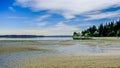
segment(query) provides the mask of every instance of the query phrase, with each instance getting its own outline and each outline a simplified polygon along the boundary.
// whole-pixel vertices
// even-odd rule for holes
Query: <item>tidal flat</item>
[[[118,38],[94,38],[96,39],[88,40],[0,40],[0,68],[120,68],[120,39]]]

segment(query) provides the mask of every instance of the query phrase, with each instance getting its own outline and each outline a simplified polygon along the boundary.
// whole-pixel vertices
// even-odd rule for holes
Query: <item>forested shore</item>
[[[75,32],[73,33],[73,37],[77,37],[75,38],[80,37],[120,37],[120,19],[119,21],[111,22],[109,22],[105,24],[100,24],[98,27],[94,25],[90,27],[89,28],[84,30],[80,33]]]
[[[81,33],[83,37],[84,36],[87,34],[88,36],[99,37],[113,37],[120,36],[120,19],[119,21],[113,22],[109,22],[104,25],[105,24],[101,24],[97,27],[94,25],[91,27],[85,30],[84,29]]]

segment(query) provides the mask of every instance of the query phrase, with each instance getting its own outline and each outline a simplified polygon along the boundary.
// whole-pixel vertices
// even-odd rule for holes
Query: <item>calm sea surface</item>
[[[0,38],[0,40],[72,40],[72,37],[39,37],[37,38]]]

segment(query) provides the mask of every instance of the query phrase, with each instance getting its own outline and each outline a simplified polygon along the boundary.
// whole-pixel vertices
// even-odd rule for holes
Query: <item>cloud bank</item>
[[[27,35],[31,34],[32,35],[73,35],[71,34],[75,31],[80,31],[80,29],[76,27],[67,25],[62,22],[59,22],[59,23],[54,26],[55,27],[50,27],[42,29],[43,28],[39,29],[26,29],[14,30],[16,29],[12,30],[7,29],[9,30],[1,30],[0,35],[4,35],[5,34],[9,35],[13,34],[18,35]],[[45,25],[43,24],[44,25],[39,25],[41,26]]]
[[[120,15],[120,9],[119,9],[112,11],[102,11],[111,8],[113,8],[120,7],[120,0],[16,0],[14,4],[14,6],[20,6],[24,8],[28,8],[35,12],[43,11],[43,10],[47,11],[47,13],[42,15],[37,15],[40,17],[35,18],[35,19],[33,23],[37,22],[36,23],[39,28],[37,29],[19,30],[19,33],[14,33],[17,31],[7,31],[0,33],[0,34],[4,33],[19,34],[23,33],[24,34],[34,34],[51,35],[73,35],[71,34],[75,31],[79,31],[79,32],[83,29],[89,26],[90,26],[94,25],[92,23],[88,23],[91,22],[88,20],[97,20],[107,18],[119,17]],[[59,21],[58,21],[54,24],[49,26],[48,27],[49,23],[54,23],[51,21],[44,20],[48,18],[48,19],[52,18],[53,20],[52,15],[56,14],[64,17],[66,19]],[[71,22],[75,23],[73,25],[69,25],[68,22],[73,23]],[[74,21],[78,19],[77,23],[75,24],[76,21]],[[9,7],[10,10],[13,10],[11,9],[13,8]],[[86,18],[81,18],[83,17],[81,16],[85,17]],[[79,17],[80,15],[81,17]],[[81,23],[78,23],[79,22]]]
[[[66,19],[76,18],[74,17],[77,15],[84,14],[98,11],[109,8],[115,6],[113,7],[117,7],[120,6],[120,0],[16,0],[16,3],[14,4],[19,5],[23,7],[32,9],[34,11],[48,10],[50,14],[51,13],[55,13],[63,15]]]
[[[106,18],[110,18],[120,16],[120,10],[116,11],[114,11],[102,13],[94,14],[87,15],[88,18],[85,20],[94,20]]]

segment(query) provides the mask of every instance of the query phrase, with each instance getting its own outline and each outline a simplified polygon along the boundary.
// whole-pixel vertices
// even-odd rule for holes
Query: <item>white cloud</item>
[[[46,26],[47,24],[47,22],[41,22],[36,24],[39,26]]]
[[[67,25],[62,22],[60,22],[56,25],[56,29],[54,30],[58,30],[69,31],[73,31],[80,30],[74,26]]]
[[[60,22],[54,26],[45,28],[37,29],[26,29],[22,30],[24,29],[18,30],[17,29],[15,30],[16,29],[10,30],[0,30],[0,34],[8,34],[6,35],[13,34],[18,34],[18,35],[22,34],[29,35],[29,34],[34,35],[72,35],[74,31],[80,31],[80,29],[76,27],[67,25],[61,22]]]
[[[47,14],[46,15],[40,16],[34,21],[41,21],[46,18],[50,17],[52,15]]]
[[[47,14],[45,15],[40,16],[33,21],[37,22],[37,25],[40,26],[46,26],[48,22],[49,24],[49,22],[43,20],[45,19],[51,16],[52,15]]]
[[[120,10],[116,11],[109,12],[101,13],[100,13],[88,15],[85,16],[89,17],[85,20],[94,20],[106,18],[119,17],[120,15]]]
[[[88,23],[83,23],[85,24],[80,24],[76,26],[83,27],[88,27],[96,24]]]
[[[115,7],[120,6],[120,0],[16,0],[16,3],[14,3],[23,7],[27,7],[32,9],[34,11],[47,10],[52,13],[57,13],[62,15],[67,19],[73,18],[76,16],[74,15],[84,14],[90,12],[92,12],[105,9],[110,7],[113,6]]]
[[[64,24],[63,22],[60,22],[53,27],[51,27],[40,30],[42,34],[43,33],[45,35],[73,35],[71,34],[75,31],[80,31],[80,29],[76,27]]]

